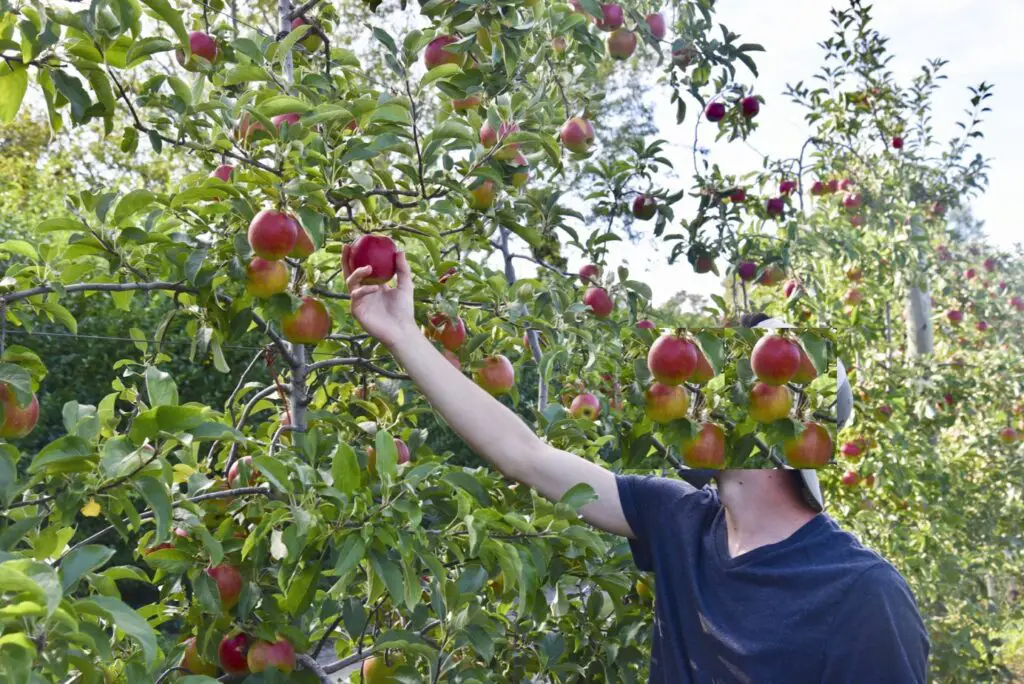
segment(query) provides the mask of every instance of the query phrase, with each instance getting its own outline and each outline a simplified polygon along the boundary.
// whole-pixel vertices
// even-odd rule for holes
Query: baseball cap
[[[795,469],[779,460],[775,463],[782,469],[793,471],[797,479],[801,493],[809,506],[817,512],[824,511],[825,504],[817,472],[812,469]],[[851,416],[853,405],[853,393],[842,360],[837,357],[837,388],[836,409],[837,427],[842,428]],[[744,315],[741,319],[741,324],[745,327],[754,327],[771,329],[790,328],[794,327],[784,321],[770,317],[762,313]],[[717,471],[701,470],[682,470],[679,475],[692,485],[699,488],[709,484]]]

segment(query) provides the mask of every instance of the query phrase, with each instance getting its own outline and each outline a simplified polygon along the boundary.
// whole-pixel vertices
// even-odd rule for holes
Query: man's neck
[[[722,472],[718,477],[718,487],[719,497],[725,507],[729,555],[734,558],[757,548],[782,541],[790,536],[815,517],[816,513],[801,501],[790,479],[793,474],[780,470],[732,470]]]

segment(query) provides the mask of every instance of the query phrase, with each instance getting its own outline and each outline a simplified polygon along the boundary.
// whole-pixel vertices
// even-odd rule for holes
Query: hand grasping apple
[[[347,287],[351,296],[351,313],[368,333],[391,349],[408,331],[417,332],[414,318],[413,289],[412,275],[404,252],[398,252],[395,256],[397,283],[395,287],[386,284],[363,284],[373,271],[372,266],[365,266],[352,270],[350,266],[350,245],[345,245],[343,252],[342,262]]]

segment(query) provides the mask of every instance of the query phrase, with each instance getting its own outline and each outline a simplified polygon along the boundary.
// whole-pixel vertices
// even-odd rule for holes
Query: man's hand
[[[400,253],[396,259],[397,285],[363,285],[363,279],[371,272],[368,266],[345,274],[351,297],[351,312],[366,331],[386,345],[432,405],[471,449],[508,477],[523,483],[556,502],[572,487],[582,482],[590,485],[600,498],[582,508],[582,516],[596,527],[624,536],[633,536],[622,509],[614,474],[592,462],[546,444],[510,410],[488,394],[442,357],[415,325],[412,276],[404,254]],[[348,261],[346,248],[342,263]]]
[[[369,275],[372,269],[368,265],[350,272],[348,265],[349,245],[345,245],[342,260],[347,287],[351,295],[351,313],[368,333],[390,348],[405,335],[416,331],[414,312],[412,275],[404,252],[399,252],[396,257],[397,286],[393,288],[387,284],[377,285],[363,285],[361,281]]]

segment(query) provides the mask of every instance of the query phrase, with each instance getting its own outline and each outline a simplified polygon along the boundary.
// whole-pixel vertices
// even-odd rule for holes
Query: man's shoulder
[[[714,507],[720,506],[716,492],[709,487],[697,488],[682,480],[663,476],[647,475],[617,474],[616,479],[621,496],[644,505],[656,504],[661,507],[684,503],[689,506]]]
[[[823,549],[828,549],[819,558],[822,564],[833,566],[840,571],[855,594],[863,597],[870,596],[878,597],[910,595],[909,585],[899,571],[887,560],[875,551],[863,545],[855,535],[841,528],[834,520],[827,516],[826,530],[821,540]]]

